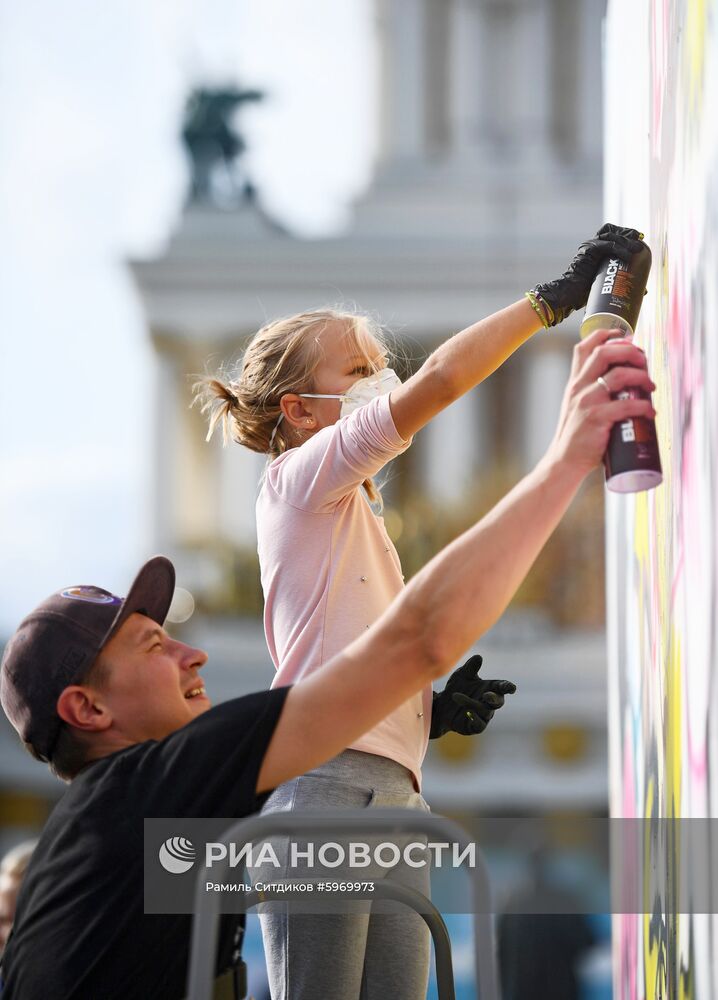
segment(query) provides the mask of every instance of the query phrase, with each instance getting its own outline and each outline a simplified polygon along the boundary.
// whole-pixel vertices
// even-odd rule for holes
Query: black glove
[[[591,287],[602,263],[608,256],[617,256],[628,263],[632,255],[643,249],[645,244],[641,242],[643,234],[634,229],[621,227],[608,223],[603,225],[594,238],[581,244],[576,255],[565,272],[559,279],[535,286],[531,291],[547,304],[552,315],[546,317],[549,326],[557,326],[575,310],[581,308],[586,304]]]
[[[483,661],[481,655],[474,655],[451,674],[444,690],[440,693],[435,692],[433,697],[430,739],[435,739],[450,731],[465,735],[482,733],[498,708],[504,704],[504,696],[516,692],[516,685],[509,680],[482,680],[477,676]]]

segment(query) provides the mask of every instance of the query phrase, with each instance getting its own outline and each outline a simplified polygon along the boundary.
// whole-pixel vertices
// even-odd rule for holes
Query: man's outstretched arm
[[[642,400],[613,400],[596,379],[609,373],[613,393],[628,385],[641,385],[650,392],[652,387],[642,352],[627,341],[611,339],[609,331],[597,331],[577,346],[556,434],[544,458],[483,519],[434,557],[411,581],[371,629],[311,677],[296,685],[290,693],[261,767],[257,788],[261,792],[312,768],[340,752],[425,685],[446,673],[463,653],[489,629],[502,614],[569,505],[586,474],[601,461],[612,424],[632,416],[654,416],[650,402]]]

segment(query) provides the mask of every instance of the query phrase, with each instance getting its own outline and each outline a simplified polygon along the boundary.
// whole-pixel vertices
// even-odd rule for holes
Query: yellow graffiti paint
[[[668,648],[668,657],[666,665],[666,697],[665,742],[666,768],[665,773],[666,787],[665,791],[666,815],[670,818],[679,818],[681,813],[682,768],[682,719],[683,715],[682,694],[682,660],[679,642],[674,630],[671,627]]]
[[[642,921],[643,943],[643,960],[644,982],[650,995],[654,995],[653,987],[657,986],[660,962],[659,938],[651,934],[651,923],[653,919],[653,900],[647,897],[647,891],[652,882],[651,875],[651,862],[653,853],[651,849],[650,834],[650,824],[646,822],[644,826],[643,861],[642,883],[643,889],[643,916]],[[653,818],[653,806],[656,791],[654,778],[652,775],[647,782],[644,807],[644,813],[646,820]],[[659,995],[656,989],[655,996]]]
[[[703,89],[705,62],[705,49],[708,26],[707,21],[707,7],[706,0],[691,0],[687,5],[685,28],[683,33],[685,66],[688,79],[688,90],[690,111],[695,114],[700,113],[703,97]]]

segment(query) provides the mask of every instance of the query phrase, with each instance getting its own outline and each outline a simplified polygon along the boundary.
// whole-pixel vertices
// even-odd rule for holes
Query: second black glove
[[[483,662],[482,656],[477,654],[471,657],[451,674],[444,690],[433,697],[430,739],[435,739],[450,731],[465,735],[474,735],[483,732],[497,709],[504,704],[505,695],[516,692],[516,685],[509,680],[480,679],[478,674]]]

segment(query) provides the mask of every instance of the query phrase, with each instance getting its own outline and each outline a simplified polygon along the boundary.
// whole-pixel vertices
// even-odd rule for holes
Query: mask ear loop
[[[346,398],[346,394],[332,394],[310,393],[298,393],[299,396],[313,398],[327,398],[344,400]],[[268,452],[271,452],[272,447],[279,427],[285,415],[281,412],[276,422],[269,440]]]
[[[269,440],[268,452],[271,453],[272,448],[277,432],[282,421],[284,416],[281,412],[276,422]]]

